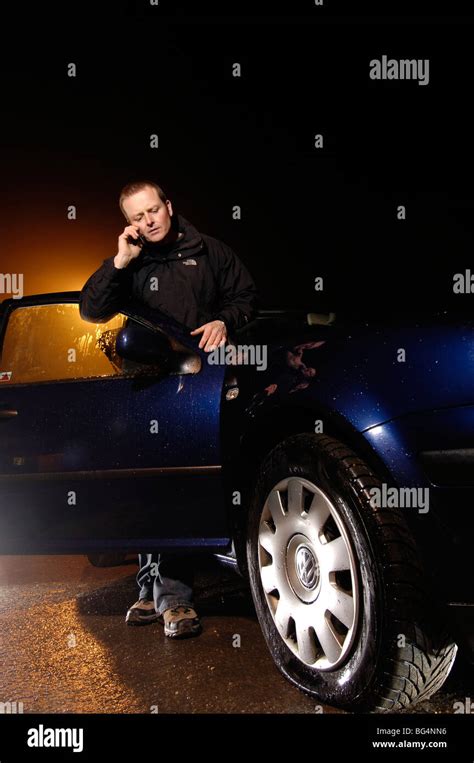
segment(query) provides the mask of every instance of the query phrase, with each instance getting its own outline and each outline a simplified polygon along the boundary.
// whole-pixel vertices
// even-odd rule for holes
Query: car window
[[[105,323],[93,323],[82,320],[77,303],[44,305],[18,307],[10,315],[4,339],[1,357],[0,377],[2,385],[6,384],[116,376],[133,374],[141,370],[141,365],[124,360],[115,353],[115,342],[118,332],[132,319],[120,313]]]

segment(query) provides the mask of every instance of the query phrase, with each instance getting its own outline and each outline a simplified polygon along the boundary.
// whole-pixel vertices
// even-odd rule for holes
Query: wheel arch
[[[323,422],[323,434],[339,439],[345,444],[352,449],[372,467],[381,477],[390,478],[390,473],[386,465],[361,432],[355,429],[346,417],[333,410],[329,410],[323,407],[312,407],[288,405],[277,407],[262,414],[251,423],[241,438],[239,453],[239,459],[246,470],[254,478],[263,459],[278,443],[287,437],[300,433],[315,434],[315,423],[318,419]]]

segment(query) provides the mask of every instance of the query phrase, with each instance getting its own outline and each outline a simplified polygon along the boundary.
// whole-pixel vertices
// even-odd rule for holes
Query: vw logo
[[[310,589],[315,587],[319,580],[319,565],[314,555],[307,546],[300,546],[296,554],[296,569],[298,577],[301,583],[305,588]]]

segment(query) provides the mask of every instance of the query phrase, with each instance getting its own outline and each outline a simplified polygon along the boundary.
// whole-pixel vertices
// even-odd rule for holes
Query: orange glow
[[[2,252],[0,273],[23,273],[23,292],[25,296],[30,294],[80,290],[90,275],[102,264],[103,260],[117,253],[117,238],[122,229],[110,231],[110,220],[107,225],[108,231],[100,230],[84,231],[86,226],[73,220],[68,225],[62,224],[59,229],[52,226],[41,229],[37,224],[28,228],[28,236],[23,232],[7,237],[8,249]],[[0,294],[0,300],[13,296],[10,294]]]

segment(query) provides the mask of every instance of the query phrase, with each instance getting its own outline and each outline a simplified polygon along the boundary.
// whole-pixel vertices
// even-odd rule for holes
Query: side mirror
[[[169,363],[172,357],[173,351],[169,340],[167,336],[161,332],[155,332],[137,323],[131,323],[119,331],[116,342],[116,351],[118,355],[124,359],[140,363],[166,367]]]

